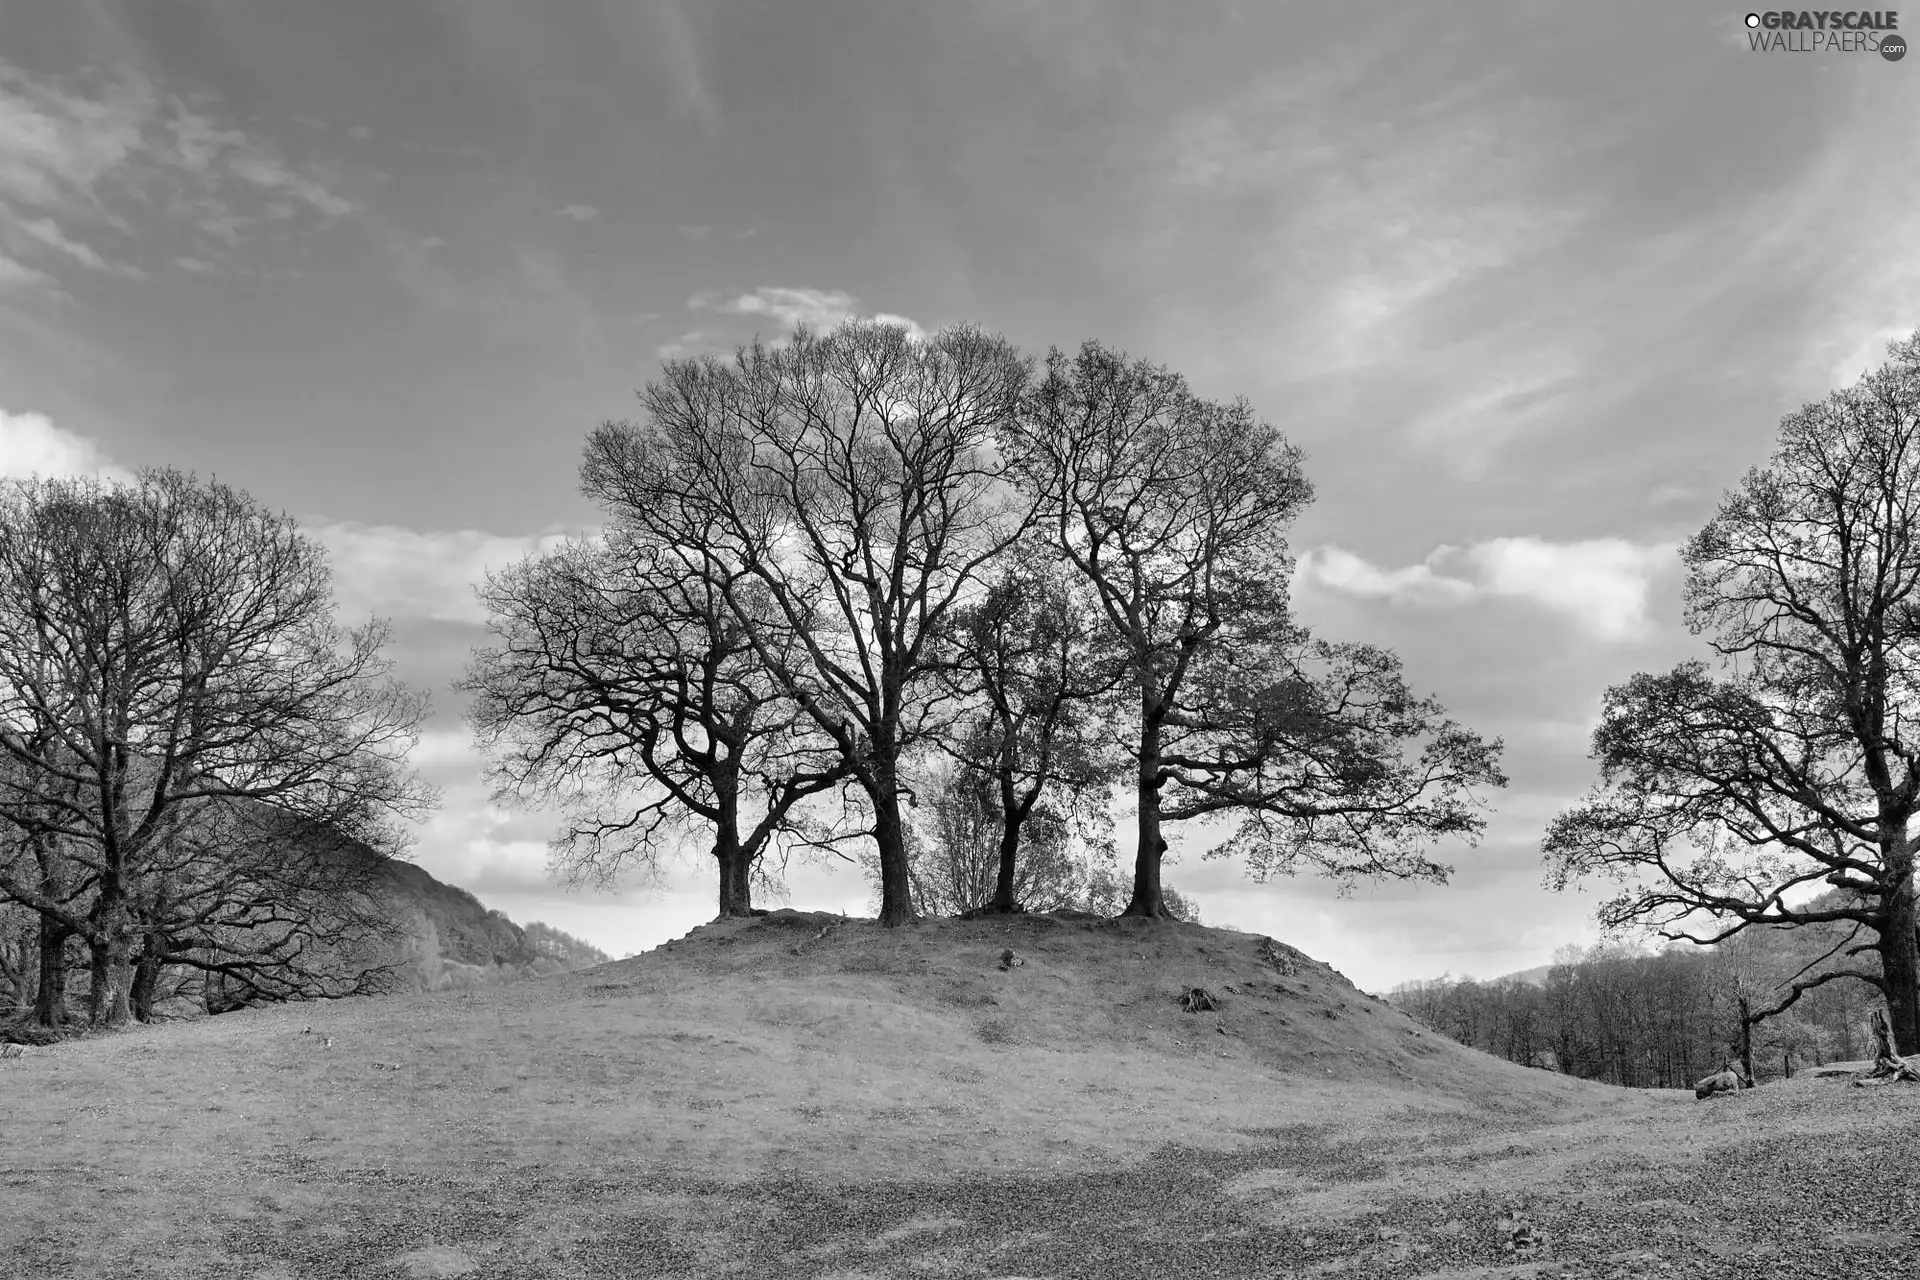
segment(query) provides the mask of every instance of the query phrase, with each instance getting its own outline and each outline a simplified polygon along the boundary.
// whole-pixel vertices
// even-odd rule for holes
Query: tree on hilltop
[[[1850,963],[1806,973],[1787,984],[1780,1009],[1821,985],[1849,978],[1868,982],[1885,996],[1899,1053],[1920,1052],[1920,964],[1917,960],[1913,821],[1920,803],[1920,333],[1889,346],[1890,361],[1878,371],[1784,418],[1770,463],[1751,470],[1685,548],[1687,624],[1710,643],[1718,662],[1689,661],[1663,674],[1642,673],[1608,690],[1592,746],[1602,779],[1584,802],[1555,818],[1543,845],[1552,887],[1603,876],[1623,886],[1599,911],[1604,925],[1652,927],[1664,937],[1711,945],[1755,926],[1853,925],[1869,935],[1836,948]],[[1811,897],[1822,885],[1846,890],[1845,897]]]
[[[806,802],[840,787],[848,772],[829,742],[774,680],[733,607],[753,610],[760,646],[780,654],[797,646],[754,584],[715,576],[745,572],[688,549],[699,529],[663,525],[674,509],[656,511],[644,526],[615,507],[613,524],[599,543],[573,543],[490,576],[480,591],[497,645],[475,652],[460,687],[474,696],[468,719],[489,755],[500,795],[559,803],[571,818],[552,846],[554,866],[567,881],[609,885],[636,868],[652,875],[689,828],[707,832],[718,876],[718,917],[755,915],[753,886],[772,882],[768,859],[819,837]]]
[[[1373,877],[1444,879],[1448,869],[1425,855],[1437,839],[1476,839],[1485,824],[1472,789],[1505,785],[1496,763],[1500,748],[1446,718],[1438,702],[1409,692],[1395,655],[1377,647],[1315,640],[1292,615],[1287,594],[1293,566],[1284,533],[1312,496],[1297,450],[1243,401],[1224,404],[1201,400],[1178,374],[1088,342],[1074,358],[1053,351],[1036,388],[1026,397],[1011,451],[1023,484],[1039,508],[1038,527],[1095,599],[1098,614],[1125,663],[1125,713],[1115,721],[1117,744],[1130,759],[1136,810],[1136,854],[1128,916],[1167,916],[1161,880],[1165,824],[1220,815],[1239,824],[1218,855],[1241,854],[1259,879],[1309,866],[1342,881]]]
[[[942,681],[947,620],[968,598],[982,572],[1019,538],[1027,524],[1025,504],[1011,487],[996,445],[1016,414],[1030,365],[1006,341],[967,327],[946,330],[922,342],[897,323],[850,322],[824,334],[802,328],[784,348],[759,344],[739,350],[733,360],[670,360],[643,392],[644,422],[605,425],[590,438],[584,473],[589,491],[620,519],[679,550],[715,583],[760,667],[831,743],[866,810],[881,877],[881,924],[901,925],[914,918],[905,817],[906,761],[951,721]]]
[[[1121,760],[1105,743],[1104,705],[1124,674],[1124,667],[1076,582],[1059,571],[1042,543],[1018,546],[988,580],[978,598],[955,615],[949,681],[963,710],[938,747],[954,763],[934,809],[943,823],[942,844],[950,854],[943,863],[958,894],[956,909],[984,908],[999,913],[1066,905],[1070,881],[1080,878],[1068,846],[1075,841],[1104,848],[1111,844],[1109,803]],[[987,883],[975,886],[968,877],[985,871]]]

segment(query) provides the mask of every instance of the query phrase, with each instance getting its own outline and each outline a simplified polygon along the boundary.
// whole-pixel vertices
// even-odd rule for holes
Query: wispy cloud
[[[356,211],[354,203],[336,194],[316,180],[294,171],[276,158],[254,146],[235,153],[228,158],[228,169],[235,176],[259,188],[293,198],[328,218],[339,218]]]
[[[649,21],[656,38],[648,42],[648,51],[671,85],[677,106],[709,136],[719,135],[725,125],[719,102],[709,83],[704,59],[690,15],[680,0],[658,0],[647,9]]]
[[[195,235],[229,250],[256,228],[303,215],[324,222],[345,218],[359,207],[306,166],[293,164],[271,144],[217,119],[215,107],[162,94],[144,75],[130,68],[85,80],[34,76],[0,59],[0,211],[10,252],[23,266],[49,276],[69,264],[135,279],[143,273],[127,257],[142,240]],[[182,255],[176,242],[166,255],[210,262],[215,255],[202,248]]]
[[[1505,98],[1465,85],[1414,111],[1401,94],[1384,103],[1375,51],[1331,62],[1318,72],[1270,77],[1224,102],[1187,115],[1164,137],[1166,179],[1152,194],[1167,233],[1184,236],[1231,215],[1223,250],[1234,254],[1255,315],[1285,325],[1289,363],[1319,374],[1397,362],[1419,339],[1415,323],[1425,309],[1486,274],[1569,241],[1588,215],[1571,193],[1551,191],[1540,157],[1554,154],[1549,120],[1514,117]]]
[[[144,145],[143,133],[159,106],[151,86],[138,77],[120,77],[89,93],[70,90],[57,82],[34,78],[0,59],[0,198],[39,208],[68,208],[92,204],[97,183],[127,164]]]
[[[691,331],[682,334],[675,340],[661,344],[656,349],[656,356],[662,360],[672,360],[719,352],[726,345],[720,334],[707,331]]]
[[[57,289],[57,281],[47,274],[0,253],[0,289],[15,288],[30,288]]]
[[[10,239],[25,239],[64,255],[91,270],[123,275],[132,278],[140,278],[144,273],[129,264],[108,262],[89,245],[69,237],[51,217],[19,219],[12,223]]]
[[[1650,590],[1656,575],[1675,566],[1676,543],[1639,544],[1616,537],[1565,543],[1524,536],[1496,538],[1464,547],[1440,546],[1419,564],[1385,570],[1337,546],[1319,547],[1302,555],[1297,571],[1303,582],[1348,595],[1379,598],[1411,606],[1453,606],[1484,598],[1517,599],[1561,614],[1595,636],[1609,641],[1634,640],[1648,633]]]
[[[558,216],[579,223],[589,222],[598,219],[601,215],[601,211],[594,206],[576,203],[563,206],[555,211]]]
[[[856,297],[844,291],[786,287],[762,287],[751,292],[729,298],[717,291],[703,291],[690,297],[687,304],[692,310],[773,319],[786,334],[803,325],[818,329],[831,328],[851,318],[862,316]],[[918,323],[904,316],[882,312],[867,317],[881,322],[902,325],[915,339],[925,339],[926,332]]]

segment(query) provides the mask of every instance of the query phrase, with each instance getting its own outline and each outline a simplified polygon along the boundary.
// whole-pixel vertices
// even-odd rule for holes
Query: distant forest
[[[1463,1044],[1520,1063],[1628,1087],[1681,1088],[1730,1062],[1741,1064],[1756,1081],[1789,1077],[1811,1066],[1870,1057],[1873,1050],[1866,1019],[1883,997],[1863,980],[1839,977],[1809,988],[1780,1013],[1767,1014],[1792,992],[1793,984],[1837,972],[1837,960],[1854,941],[1855,929],[1832,925],[1750,928],[1711,948],[1675,943],[1656,951],[1621,942],[1563,948],[1542,976],[1535,971],[1484,982],[1447,978],[1402,984],[1390,993],[1389,1002],[1425,1025]],[[1833,906],[1837,890],[1808,906]]]

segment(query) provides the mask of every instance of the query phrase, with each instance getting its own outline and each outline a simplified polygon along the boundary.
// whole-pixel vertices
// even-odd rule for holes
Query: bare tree
[[[1470,789],[1505,784],[1496,766],[1499,748],[1446,719],[1438,703],[1409,693],[1394,655],[1376,647],[1315,641],[1290,615],[1287,591],[1292,572],[1284,531],[1312,496],[1298,451],[1242,401],[1224,405],[1199,399],[1178,375],[1088,342],[1074,359],[1055,351],[1026,407],[1015,454],[1050,538],[1090,588],[1127,662],[1130,702],[1125,747],[1136,769],[1137,848],[1128,916],[1166,916],[1160,877],[1164,823],[1220,815],[1239,818],[1237,831],[1219,853],[1244,853],[1255,876],[1292,872],[1304,863],[1342,880],[1382,876],[1443,880],[1448,870],[1423,854],[1437,838],[1475,839],[1485,825]]]
[[[609,884],[636,862],[653,870],[690,821],[711,831],[721,917],[754,915],[751,890],[770,852],[824,838],[803,803],[842,785],[848,767],[799,706],[773,679],[728,597],[752,615],[760,644],[791,662],[797,644],[754,581],[721,582],[719,563],[649,539],[630,523],[617,523],[598,545],[572,544],[489,577],[481,592],[498,646],[476,652],[461,687],[475,696],[469,718],[484,746],[497,754],[495,774],[505,794],[565,804],[577,818],[554,842],[555,866],[570,879]],[[605,803],[624,794],[635,801],[608,815]]]
[[[607,424],[592,436],[583,473],[588,491],[624,519],[706,565],[764,668],[833,743],[869,808],[882,879],[881,923],[895,926],[913,918],[902,804],[904,758],[947,721],[940,644],[949,614],[964,602],[982,569],[1020,536],[1028,520],[995,446],[1015,416],[1030,367],[1006,341],[964,327],[919,342],[901,325],[851,322],[825,335],[802,329],[783,349],[756,343],[727,364],[714,359],[671,361],[642,394],[648,420],[643,425]],[[769,628],[763,598],[778,624]]]
[[[1920,705],[1920,333],[1888,347],[1893,361],[1859,383],[1785,418],[1770,465],[1752,469],[1686,549],[1688,626],[1719,654],[1721,675],[1697,661],[1609,689],[1593,748],[1603,779],[1587,800],[1554,820],[1543,846],[1554,888],[1599,875],[1624,885],[1599,911],[1608,926],[1647,926],[1669,938],[1710,945],[1755,925],[1853,923],[1873,936],[1844,947],[1847,956],[1878,959],[1805,973],[1789,983],[1780,1010],[1817,986],[1851,977],[1870,982],[1884,993],[1901,1053],[1920,1049],[1920,958],[1916,954],[1915,861],[1911,824],[1920,805]],[[1808,900],[1823,882],[1849,894]]]
[[[334,619],[325,554],[286,517],[267,512],[230,487],[151,469],[125,487],[87,479],[10,481],[0,491],[0,790],[0,825],[17,840],[55,850],[63,870],[53,886],[30,859],[0,862],[0,891],[84,941],[91,955],[90,1020],[112,1026],[130,1018],[133,974],[143,932],[153,931],[159,868],[209,808],[234,799],[262,802],[348,836],[391,847],[397,840],[387,818],[420,810],[431,797],[403,763],[425,709],[424,699],[385,678],[384,625],[342,631]]]

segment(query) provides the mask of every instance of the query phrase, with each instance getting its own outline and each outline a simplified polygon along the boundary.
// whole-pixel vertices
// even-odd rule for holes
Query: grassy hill
[[[58,1045],[0,1065],[0,1249],[37,1276],[895,1277],[1653,1274],[1660,1259],[1708,1276],[1776,1271],[1782,1249],[1838,1250],[1885,1275],[1916,1246],[1903,1143],[1920,1124],[1920,1091],[1798,1081],[1701,1104],[1687,1094],[1616,1090],[1504,1063],[1423,1031],[1322,964],[1259,936],[1174,923],[1040,916],[881,927],[835,916],[784,911],[760,920],[716,923],[637,958],[513,985],[270,1008]],[[1217,1012],[1184,1013],[1179,998],[1192,985],[1220,996]]]

